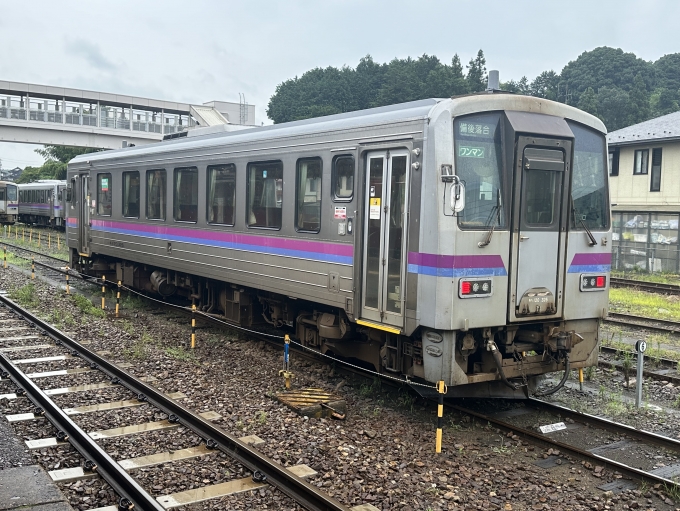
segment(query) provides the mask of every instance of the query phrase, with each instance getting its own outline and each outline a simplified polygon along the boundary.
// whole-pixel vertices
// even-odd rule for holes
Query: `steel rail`
[[[680,322],[634,315],[629,314],[612,312],[610,311],[604,320],[605,322],[618,323],[641,328],[672,333],[680,333]],[[654,323],[649,325],[645,322]]]
[[[141,381],[109,361],[84,347],[77,342],[6,297],[0,294],[0,302],[19,314],[42,330],[58,344],[63,344],[73,351],[77,352],[80,357],[137,395],[139,399],[144,400],[169,415],[175,415],[181,424],[190,429],[206,442],[208,446],[218,448],[253,472],[261,472],[266,478],[266,482],[275,487],[291,498],[301,506],[311,511],[350,511],[347,507],[291,472],[286,468],[202,418],[153,387]]]
[[[4,354],[0,352],[0,366],[9,376],[16,385],[25,391],[26,395],[54,426],[57,430],[66,433],[68,441],[81,455],[84,459],[93,463],[96,471],[116,492],[119,496],[129,500],[138,509],[142,511],[163,511],[163,507],[150,495],[86,433],[68,416],[29,378]]]
[[[68,264],[68,261],[63,259],[58,258],[45,253],[26,248],[21,246],[10,243],[5,242],[0,240],[0,244],[5,246],[10,247],[24,251],[33,254],[48,258],[53,260],[58,261],[64,264]],[[20,257],[22,256],[17,256]]]
[[[610,284],[617,287],[624,287],[637,288],[641,290],[657,293],[672,295],[680,295],[680,286],[672,284],[658,283],[638,280],[615,277],[610,277]]]
[[[644,430],[638,429],[634,427],[594,415],[578,411],[553,403],[533,398],[528,398],[527,403],[536,409],[546,410],[564,417],[568,417],[576,421],[587,423],[617,434],[630,436],[649,444],[652,443],[661,447],[680,453],[680,440],[678,440]]]
[[[653,484],[661,484],[672,487],[680,485],[679,483],[674,481],[599,455],[548,437],[542,434],[503,421],[492,416],[488,415],[460,406],[447,403],[447,407],[453,409],[494,425],[500,429],[508,432],[512,432],[523,438],[528,439],[533,443],[546,446],[557,447],[563,452],[580,459],[593,460],[606,467],[614,468],[622,474],[632,479]]]

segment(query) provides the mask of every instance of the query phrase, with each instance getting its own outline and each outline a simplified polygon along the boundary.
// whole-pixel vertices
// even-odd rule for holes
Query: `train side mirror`
[[[465,204],[465,184],[456,177],[455,181],[453,181],[451,185],[450,196],[450,207],[453,212],[456,213],[463,211]]]
[[[72,199],[72,190],[70,187],[66,189],[66,202],[68,202],[70,203]]]

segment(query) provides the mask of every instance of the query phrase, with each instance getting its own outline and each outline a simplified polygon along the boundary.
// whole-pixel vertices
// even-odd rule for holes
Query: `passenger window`
[[[176,168],[174,171],[174,194],[173,201],[174,219],[177,221],[197,223],[198,201],[198,170],[195,166],[185,168]]]
[[[140,210],[140,177],[139,172],[135,171],[123,172],[123,216],[125,217],[138,218]]]
[[[296,204],[296,229],[300,231],[315,232],[320,232],[321,198],[322,168],[322,160],[318,158],[298,160],[297,165],[296,191],[297,195]]]
[[[332,172],[332,176],[334,195],[335,201],[350,201],[353,196],[355,166],[354,157],[350,155],[337,156],[333,161]]]
[[[165,220],[166,216],[167,193],[166,180],[166,170],[147,170],[147,187],[146,196],[147,218],[154,220]]]
[[[540,226],[547,226],[553,224],[556,217],[556,207],[559,202],[556,198],[560,187],[558,180],[561,179],[562,173],[553,171],[537,170],[527,170],[524,175],[525,185],[524,195],[523,199],[524,203],[524,220],[527,226],[535,227]]]
[[[97,174],[97,211],[99,215],[107,216],[111,216],[112,206],[112,188],[111,173]],[[42,200],[43,204],[46,201]],[[42,197],[43,193],[40,194]]]
[[[228,225],[234,225],[234,218],[236,169],[234,165],[218,165],[208,166],[208,202],[208,223]]]
[[[248,172],[247,191],[248,203],[247,214],[249,227],[280,229],[282,225],[283,174],[283,164],[279,161],[264,163],[252,163],[248,165]]]

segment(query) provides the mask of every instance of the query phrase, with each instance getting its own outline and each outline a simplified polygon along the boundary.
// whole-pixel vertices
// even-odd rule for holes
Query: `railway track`
[[[518,406],[514,405],[500,410],[489,407],[471,407],[449,404],[449,408],[469,415],[481,421],[487,422],[506,432],[520,437],[528,442],[554,448],[557,453],[545,459],[539,459],[536,464],[547,469],[561,464],[561,456],[565,454],[592,463],[595,473],[604,476],[604,470],[611,470],[614,481],[599,488],[616,492],[635,487],[634,481],[643,481],[648,484],[661,484],[668,490],[680,488],[680,441],[621,424],[604,418],[579,412],[548,402],[530,398]],[[661,467],[657,460],[671,458],[674,462]],[[548,427],[544,433],[534,428],[535,423]]]
[[[671,295],[680,295],[680,286],[671,284],[659,283],[630,279],[615,277],[610,277],[610,284],[615,287],[623,287],[639,289],[639,290],[656,293]]]
[[[680,322],[654,318],[633,315],[629,314],[612,312],[610,311],[604,321],[610,323],[621,324],[627,326],[638,327],[650,330],[659,331],[667,333],[676,334],[680,333]]]
[[[117,509],[161,510],[271,485],[290,497],[305,509],[347,511],[347,507],[325,494],[296,474],[304,472],[308,467],[286,468],[263,455],[243,439],[237,439],[211,423],[211,415],[197,414],[178,403],[179,395],[169,396],[77,342],[0,294],[0,321],[11,327],[24,324],[35,330],[38,335],[20,335],[0,340],[0,364],[3,379],[9,378],[20,389],[19,396],[24,395],[34,404],[33,412],[6,417],[11,421],[33,420],[44,415],[59,432],[55,438],[27,440],[28,448],[46,448],[67,441],[78,451],[85,461],[83,467],[50,473],[56,480],[65,481],[97,476],[102,477],[120,497]],[[201,445],[173,453],[158,453],[140,458],[116,462],[94,439],[102,437],[103,432],[84,432],[71,417],[90,411],[149,404],[168,416],[168,420],[162,422],[128,427],[125,434],[181,426],[187,428],[203,440]],[[212,450],[220,450],[252,473],[251,477],[233,480],[206,488],[153,498],[150,493],[140,486],[129,472],[129,467],[151,466],[199,456]],[[121,386],[132,393],[137,399],[102,404],[102,406],[62,409],[57,406],[48,394],[40,388],[35,380],[51,376],[44,373],[28,375],[19,368],[26,364],[63,360],[67,358],[82,360],[84,365],[79,371],[101,371],[110,381],[110,386]],[[67,355],[23,360],[22,355],[27,350],[52,349],[61,346]],[[62,393],[83,392],[103,387],[94,385],[59,389]],[[4,395],[5,399],[16,399],[17,395]],[[365,505],[361,509],[371,509]]]
[[[615,477],[623,477],[603,487],[616,491],[632,487],[634,481],[643,481],[653,484],[663,484],[666,488],[677,487],[680,474],[680,441],[647,432],[591,415],[584,414],[542,401],[531,399],[517,411],[486,412],[452,404],[446,404],[450,408],[495,425],[499,428],[517,435],[531,443],[545,446],[549,445],[564,453],[616,472]],[[568,418],[571,423],[564,429],[547,434],[539,433],[534,429],[521,426],[513,417],[528,419],[533,413],[538,417],[552,416],[558,423]],[[647,460],[660,456],[675,456],[676,463],[666,467],[656,467],[648,462],[636,466],[619,460],[632,449],[647,454]],[[602,431],[615,436],[616,441],[594,445],[579,445],[578,440],[586,437],[580,432],[573,432],[582,428],[590,428],[587,437],[598,438],[592,431]],[[198,319],[215,326],[230,328],[235,326],[206,314],[198,314]],[[141,381],[141,387],[119,380],[132,391],[148,399],[145,389],[149,386]],[[172,409],[166,408],[159,395],[155,395],[148,401],[167,413],[174,413]],[[183,316],[189,319],[191,312],[183,307],[172,307],[177,319]],[[232,445],[217,443],[218,448],[230,453],[236,450],[232,439]],[[257,339],[270,341],[277,336],[252,332]],[[545,460],[546,468],[552,463],[559,463],[560,455],[554,455]],[[214,439],[200,428],[189,427],[203,438]],[[346,371],[366,377],[359,367],[346,367]],[[630,324],[630,316],[617,315],[617,319]],[[306,504],[306,509],[337,509],[332,507],[315,507]],[[276,485],[286,494],[285,484],[278,481]],[[258,470],[253,464],[243,463],[253,470]],[[394,386],[399,384],[391,379],[386,382]],[[319,359],[312,354],[300,352],[310,357]],[[199,424],[207,422],[198,418]],[[656,321],[649,318],[643,318],[648,321]],[[277,480],[268,476],[269,481]],[[85,355],[84,360],[92,360]]]

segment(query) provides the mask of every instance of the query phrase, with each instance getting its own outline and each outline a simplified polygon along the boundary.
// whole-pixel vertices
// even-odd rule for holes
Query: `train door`
[[[513,229],[513,256],[511,284],[512,294],[509,315],[511,321],[525,321],[534,317],[559,317],[562,313],[564,271],[564,251],[566,242],[567,206],[571,145],[569,140],[542,139],[531,137],[519,137],[516,154]]]
[[[400,329],[404,325],[406,232],[409,155],[407,150],[372,152],[367,156],[364,226],[363,269],[362,318]]]
[[[78,210],[79,222],[78,226],[79,232],[79,251],[82,256],[90,256],[89,238],[90,240],[90,209],[91,205],[90,184],[90,175],[85,173],[80,175],[80,187],[78,197]]]

